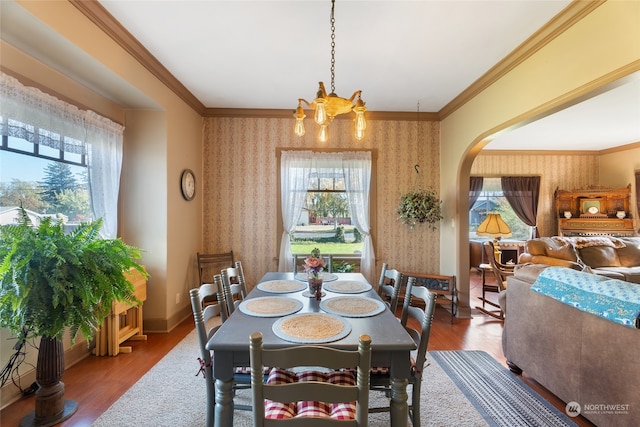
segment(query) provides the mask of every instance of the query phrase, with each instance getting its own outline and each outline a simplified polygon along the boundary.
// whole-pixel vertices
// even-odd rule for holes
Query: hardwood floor
[[[133,352],[112,357],[99,357],[91,356],[66,370],[63,377],[65,385],[65,398],[77,401],[79,405],[78,411],[70,419],[58,425],[66,427],[88,427],[130,387],[193,329],[193,318],[188,318],[168,334],[148,334],[148,341],[132,341]],[[484,350],[506,367],[501,345],[502,322],[480,313],[474,313],[473,319],[456,319],[451,325],[449,312],[437,307],[429,343],[429,350]],[[0,425],[4,427],[18,426],[21,419],[35,408],[34,396],[29,396],[18,401],[0,411]],[[565,404],[530,378],[523,376],[524,381],[560,410],[564,412]],[[477,296],[481,294],[481,284],[479,274],[471,272],[471,285],[472,307],[477,305]],[[594,426],[590,422],[582,417],[572,419],[580,426]],[[489,292],[488,297],[494,301],[497,295]]]

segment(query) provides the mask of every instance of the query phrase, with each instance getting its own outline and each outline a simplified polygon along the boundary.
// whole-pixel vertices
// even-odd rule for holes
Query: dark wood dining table
[[[372,358],[372,366],[389,366],[390,370],[392,389],[390,407],[390,418],[392,427],[406,427],[408,418],[408,403],[407,384],[410,371],[410,352],[416,348],[415,343],[391,311],[385,308],[381,313],[368,317],[345,317],[351,327],[350,333],[340,340],[317,345],[353,350],[357,348],[359,335],[364,334],[371,336]],[[246,314],[237,308],[209,341],[206,347],[214,352],[213,363],[213,372],[216,390],[215,427],[233,427],[233,411],[234,413],[232,382],[235,367],[249,367],[249,335],[254,332],[261,332],[263,336],[263,344],[265,348],[281,348],[304,345],[279,338],[273,331],[273,325],[281,317],[258,317]],[[262,291],[257,286],[247,295],[246,299],[271,296],[285,296],[302,302],[303,306],[297,313],[322,313],[319,300],[302,295],[304,290],[288,293],[275,293]],[[269,272],[264,275],[260,283],[273,280],[294,280],[294,274],[290,272]],[[361,273],[334,273],[338,280],[354,281],[369,283]],[[367,291],[355,295],[381,300],[376,291],[373,287]],[[327,291],[325,282],[325,295],[322,299],[346,295]]]

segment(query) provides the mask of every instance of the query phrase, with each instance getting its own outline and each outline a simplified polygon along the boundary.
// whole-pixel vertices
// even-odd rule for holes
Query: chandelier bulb
[[[294,129],[295,134],[299,137],[301,137],[305,134],[304,119],[306,116],[302,107],[300,103],[302,101],[299,101],[299,104],[294,115],[294,116],[296,120],[295,124]]]
[[[305,132],[305,129],[303,119],[296,119],[296,121],[294,129],[296,136],[300,137],[304,136]]]
[[[327,114],[325,106],[326,102],[325,98],[316,98],[314,101],[315,107],[315,111],[314,120],[317,124],[321,125],[325,125],[327,122]]]
[[[321,128],[319,136],[319,140],[322,142],[326,142],[328,139],[328,125],[324,124],[326,125],[322,125]]]

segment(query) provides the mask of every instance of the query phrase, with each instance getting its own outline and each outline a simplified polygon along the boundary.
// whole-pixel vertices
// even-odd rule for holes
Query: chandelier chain
[[[330,16],[331,26],[331,93],[335,93],[335,21],[334,12],[335,0],[332,0],[331,17]]]

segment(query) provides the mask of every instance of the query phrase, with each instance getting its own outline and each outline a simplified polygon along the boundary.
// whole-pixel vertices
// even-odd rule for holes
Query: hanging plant
[[[399,205],[397,209],[398,216],[398,220],[412,228],[417,224],[427,223],[430,229],[436,229],[436,223],[443,219],[441,212],[441,205],[442,201],[438,199],[436,192],[433,190],[411,190],[401,196]]]

